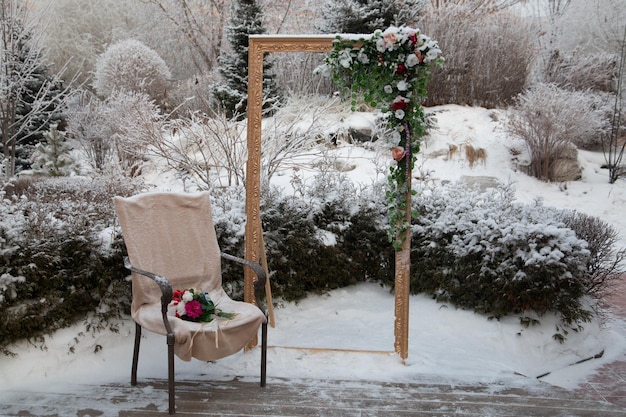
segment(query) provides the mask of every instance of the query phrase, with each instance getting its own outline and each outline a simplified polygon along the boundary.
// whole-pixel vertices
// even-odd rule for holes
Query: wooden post
[[[394,331],[395,341],[394,345],[395,351],[401,358],[404,362],[408,357],[409,320],[410,280],[411,227],[409,227],[405,233],[404,239],[402,244],[401,251],[397,251],[395,257],[395,314]],[[407,177],[408,189],[405,196],[407,204],[405,215],[405,220],[411,225],[411,170],[409,166],[406,173]]]

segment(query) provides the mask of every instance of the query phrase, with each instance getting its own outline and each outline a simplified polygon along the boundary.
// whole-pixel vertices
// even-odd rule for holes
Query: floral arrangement
[[[210,298],[207,293],[198,290],[193,288],[182,290],[175,290],[172,299],[172,303],[175,307],[176,317],[189,321],[200,322],[211,322],[215,315],[223,318],[232,319],[237,315],[234,313],[227,313],[218,309]]]
[[[386,139],[394,162],[389,171],[387,198],[390,225],[389,238],[396,250],[400,250],[406,232],[410,226],[410,219],[406,215],[408,202],[407,193],[414,193],[410,188],[409,174],[413,168],[420,148],[420,138],[424,135],[426,128],[425,116],[421,104],[426,95],[426,86],[430,72],[430,64],[442,65],[443,61],[437,42],[413,28],[392,26],[384,31],[379,30],[368,36],[352,37],[337,36],[333,44],[333,49],[325,61],[325,67],[331,69],[335,83],[342,87],[344,94],[350,93],[352,110],[356,109],[360,95],[366,103],[382,111],[387,128]]]

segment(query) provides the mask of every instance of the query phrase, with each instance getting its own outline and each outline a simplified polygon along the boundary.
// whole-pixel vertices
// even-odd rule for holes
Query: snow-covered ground
[[[283,302],[275,309],[276,327],[269,330],[268,376],[289,378],[350,379],[407,382],[425,381],[429,376],[480,383],[513,378],[535,382],[535,377],[546,374],[541,380],[567,388],[573,388],[601,365],[623,357],[626,350],[626,326],[621,319],[612,317],[602,323],[589,323],[581,333],[571,332],[563,345],[553,340],[556,318],[543,316],[541,326],[523,328],[516,317],[489,321],[487,317],[438,303],[422,295],[411,296],[410,303],[409,357],[404,364],[393,352],[393,294],[375,284],[360,284],[319,296],[312,296],[296,304]],[[488,183],[491,176],[501,181],[513,183],[520,201],[529,202],[542,197],[546,205],[574,209],[599,217],[613,225],[621,234],[621,245],[626,247],[626,218],[621,214],[626,202],[626,189],[623,181],[609,186],[607,172],[599,167],[605,161],[602,154],[581,151],[579,158],[584,169],[582,180],[565,184],[545,184],[518,172],[511,162],[511,148],[523,149],[523,144],[510,139],[503,128],[504,112],[450,105],[429,110],[437,114],[438,126],[424,146],[418,168],[422,178],[435,184],[475,176]],[[126,383],[129,377],[134,327],[129,320],[122,322],[119,334],[106,333],[80,338],[73,354],[68,351],[80,326],[60,331],[48,340],[46,352],[24,343],[12,349],[20,354],[16,357],[0,357],[0,389],[41,389],[79,383]],[[258,349],[213,363],[177,361],[177,379],[228,379],[235,375],[257,380],[259,359]],[[143,343],[139,371],[141,377],[166,378],[166,345],[163,337],[147,334]],[[335,152],[356,168],[348,173],[355,181],[367,182],[381,171],[371,158],[375,152],[349,146],[341,146]],[[486,161],[471,168],[461,152],[450,159],[447,154],[450,145],[468,144],[488,150]],[[163,189],[177,189],[172,175],[162,174],[149,179]],[[276,183],[288,186],[290,175],[286,173],[276,178]],[[600,353],[604,351],[603,357],[572,365]],[[98,353],[93,353],[95,344],[103,347]]]

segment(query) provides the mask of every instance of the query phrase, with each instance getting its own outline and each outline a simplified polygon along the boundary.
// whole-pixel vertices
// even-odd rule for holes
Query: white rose
[[[419,61],[416,55],[414,54],[409,54],[411,55],[407,56],[405,63],[407,67],[413,67],[419,63]]]
[[[400,109],[395,111],[395,116],[396,118],[401,120],[404,119],[405,115],[405,111]]]
[[[181,302],[176,305],[176,314],[177,312],[178,316],[182,316],[186,314],[185,305],[185,303]]]
[[[405,80],[402,80],[397,83],[397,87],[399,91],[405,91],[408,89],[408,85]]]
[[[358,61],[364,64],[368,64],[370,61],[369,62],[369,57],[361,50],[359,50],[359,52],[357,56]]]
[[[430,49],[426,54],[425,61],[428,62],[429,62],[437,58],[439,55],[441,51],[437,49]]]
[[[385,52],[386,48],[384,39],[382,38],[378,38],[376,41],[376,47],[379,52]]]
[[[349,51],[345,50],[344,50],[340,53],[339,60],[339,64],[345,68],[349,68],[350,67],[352,62],[352,58]]]
[[[391,85],[385,85],[383,88],[385,93],[390,94],[393,92],[393,87],[392,89]]]
[[[182,297],[182,299],[184,302],[188,302],[193,300],[193,294],[191,292],[187,291],[186,290]]]
[[[394,131],[391,135],[390,139],[390,143],[391,147],[395,147],[398,146],[402,138],[400,132],[396,131]]]

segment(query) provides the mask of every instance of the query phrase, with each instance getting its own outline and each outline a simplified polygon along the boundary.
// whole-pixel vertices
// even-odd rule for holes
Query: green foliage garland
[[[425,116],[421,103],[426,97],[426,86],[430,72],[430,64],[442,65],[443,61],[437,42],[422,34],[418,30],[407,27],[392,27],[382,31],[378,30],[367,36],[349,37],[338,35],[333,44],[333,49],[325,61],[327,66],[332,72],[335,83],[342,87],[344,95],[350,93],[352,110],[356,109],[359,96],[369,105],[382,111],[387,126],[385,138],[390,146],[392,156],[396,163],[391,165],[388,180],[387,200],[390,226],[389,238],[398,252],[401,248],[405,233],[410,228],[410,222],[406,215],[408,195],[413,192],[410,188],[409,175],[414,166],[420,147],[420,138],[424,135],[426,128]]]

